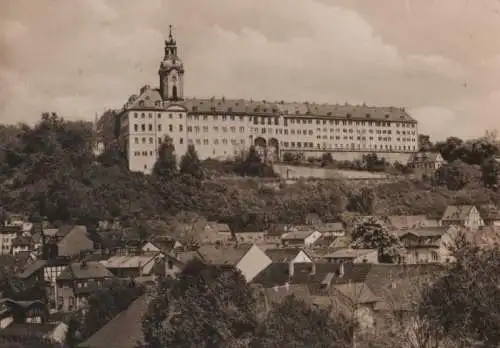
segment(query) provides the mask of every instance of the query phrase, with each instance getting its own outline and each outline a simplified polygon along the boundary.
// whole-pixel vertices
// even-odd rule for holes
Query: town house
[[[87,298],[94,292],[108,285],[113,280],[114,275],[99,262],[91,261],[83,261],[69,264],[60,274],[57,278],[57,309],[63,311],[70,311],[82,309],[87,303]]]
[[[321,233],[312,227],[306,225],[294,226],[291,231],[284,234],[281,239],[283,247],[309,247],[314,244],[315,241],[321,237]]]
[[[475,230],[485,225],[484,221],[481,216],[478,210],[475,206],[471,205],[449,205],[443,214],[439,224],[441,226],[452,226],[463,227],[468,229]]]
[[[409,264],[430,263],[442,263],[451,261],[450,245],[453,241],[452,232],[456,229],[453,227],[440,227],[436,228],[426,228],[403,230],[398,232],[399,238],[405,249],[401,252],[400,257],[401,263]]]

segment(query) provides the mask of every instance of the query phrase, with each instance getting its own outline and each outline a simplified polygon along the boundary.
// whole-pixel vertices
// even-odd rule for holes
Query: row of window
[[[316,119],[316,124],[346,125],[367,126],[391,127],[391,122],[375,121],[363,121],[341,120],[336,120]],[[279,125],[279,117],[249,116],[249,119],[255,124]],[[283,118],[285,127],[289,121],[290,124],[313,124],[313,119],[309,118]],[[222,121],[232,120],[233,121],[237,120],[241,121],[245,121],[245,116],[236,116],[232,115],[228,116],[224,115],[212,115],[212,120],[219,120],[219,116]],[[209,115],[187,115],[187,120],[208,120]],[[407,123],[395,122],[396,127],[409,128],[416,128],[416,123]],[[134,113],[134,118],[138,119],[139,118],[146,119],[146,113],[141,113],[140,116],[138,112]],[[147,116],[150,120],[155,116],[150,111]],[[175,114],[169,113],[167,118],[173,119]],[[183,114],[179,113],[177,118],[182,119],[183,118]],[[161,113],[157,113],[157,118],[161,119],[162,115]]]
[[[139,116],[139,113],[135,112],[134,114],[134,118],[136,119],[140,118],[142,119],[146,119],[146,113],[141,113]],[[147,116],[148,116],[149,119],[152,119],[154,116],[155,115],[151,112],[149,112]],[[169,119],[173,119],[175,115],[173,113],[169,113],[168,116]],[[180,113],[176,116],[180,119],[182,119],[184,114]],[[157,113],[157,118],[160,119],[162,118],[162,114],[161,113]]]
[[[404,146],[395,146],[384,144],[386,145],[358,144],[353,143],[349,144],[329,144],[325,143],[321,144],[316,142],[316,149],[355,149],[378,150],[397,151],[395,150],[404,151],[412,151],[416,150],[416,146],[402,145]],[[285,148],[306,148],[314,149],[315,147],[313,143],[309,142],[281,142],[281,145]]]

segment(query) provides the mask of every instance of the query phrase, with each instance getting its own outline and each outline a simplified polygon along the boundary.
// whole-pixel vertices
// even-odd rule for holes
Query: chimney
[[[344,274],[344,263],[341,263],[338,271],[339,278],[343,278]]]
[[[86,268],[87,266],[87,261],[88,260],[84,259],[81,261],[80,267],[82,268]]]

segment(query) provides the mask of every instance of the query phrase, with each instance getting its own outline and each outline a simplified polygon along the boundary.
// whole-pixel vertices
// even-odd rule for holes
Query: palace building
[[[229,158],[241,155],[252,145],[267,159],[271,161],[282,158],[285,153],[302,154],[306,157],[320,157],[323,153],[330,152],[336,160],[352,160],[368,153],[375,153],[389,161],[405,163],[418,148],[418,123],[403,108],[360,105],[260,101],[253,100],[216,98],[203,99],[185,98],[184,93],[184,65],[179,57],[177,44],[171,31],[165,43],[165,53],[159,69],[159,88],[142,87],[139,94],[131,96],[120,111],[120,142],[127,155],[130,170],[150,173],[155,163],[158,150],[167,135],[172,139],[178,156],[183,155],[190,143],[194,145],[201,159],[212,158],[216,159]]]

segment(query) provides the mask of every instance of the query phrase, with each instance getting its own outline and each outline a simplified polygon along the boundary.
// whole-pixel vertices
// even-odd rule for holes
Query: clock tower
[[[182,61],[179,58],[177,52],[177,45],[172,33],[172,27],[170,24],[169,29],[169,35],[168,40],[165,41],[164,56],[159,68],[160,88],[160,93],[164,101],[175,101],[183,99],[183,80],[184,70]]]

